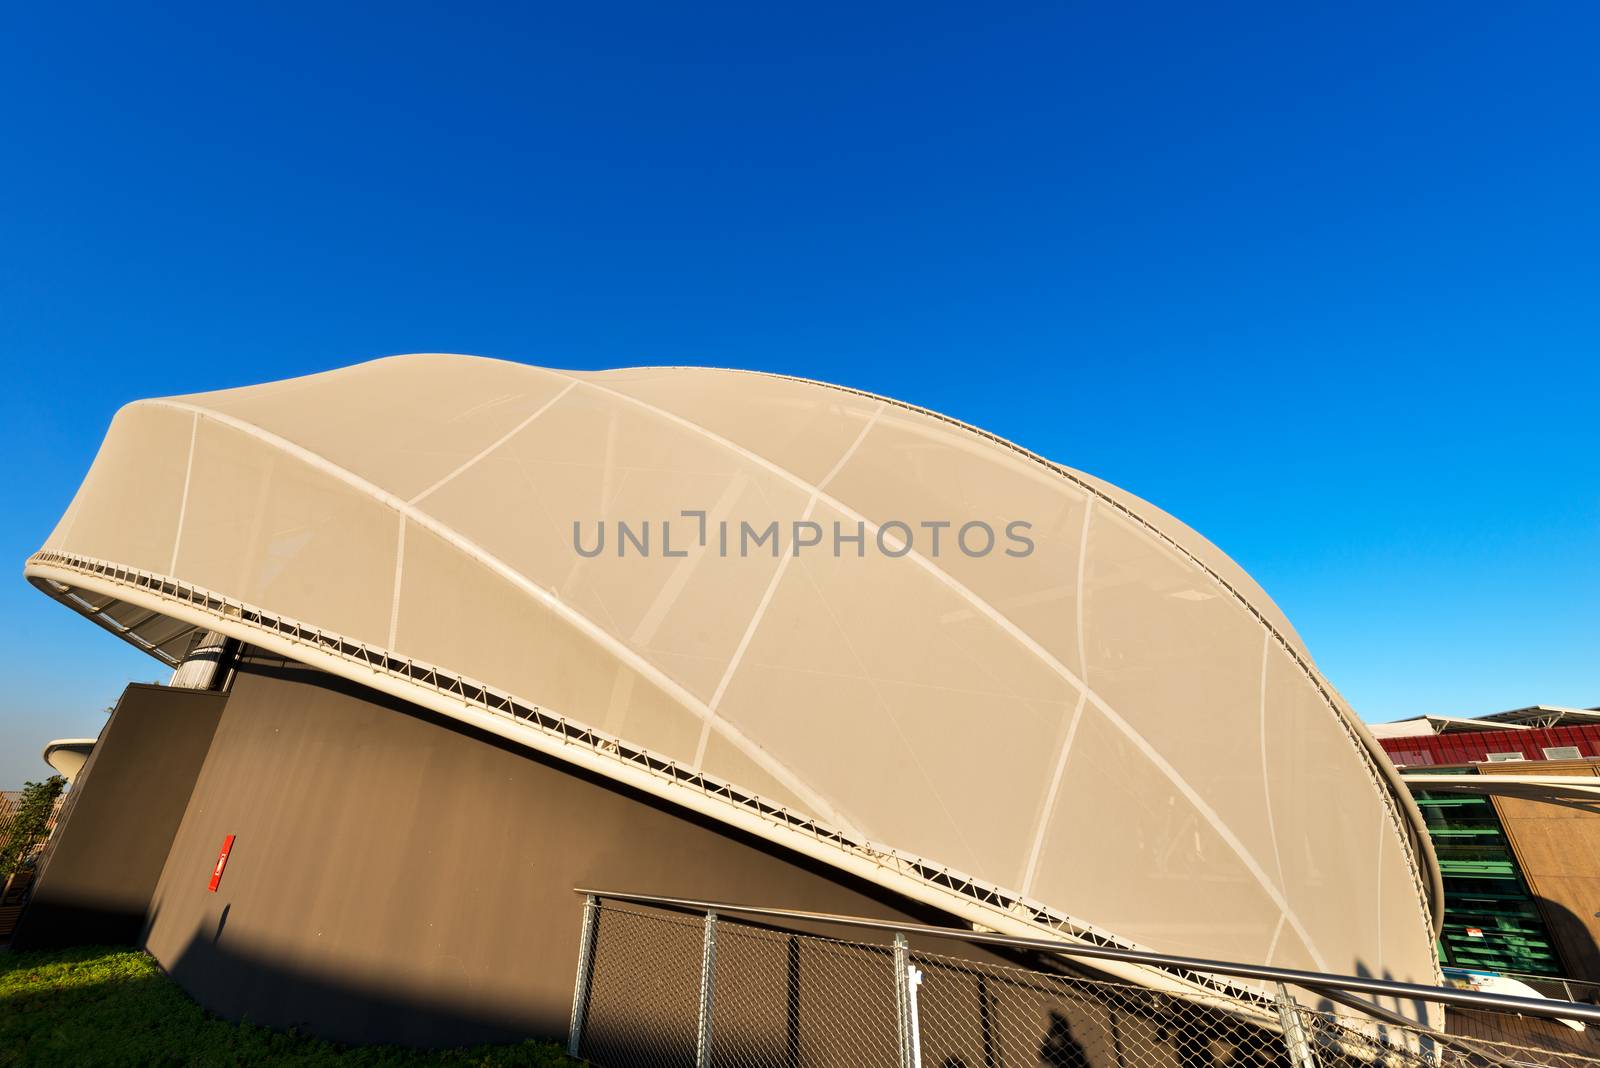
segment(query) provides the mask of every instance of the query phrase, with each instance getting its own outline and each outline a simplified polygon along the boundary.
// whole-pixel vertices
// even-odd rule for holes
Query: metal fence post
[[[1317,1068],[1317,1061],[1300,1012],[1300,1006],[1283,983],[1276,983],[1276,995],[1277,1011],[1291,1065],[1295,1068]]]
[[[922,979],[922,973],[910,964],[908,944],[904,934],[897,931],[894,944],[894,960],[899,1057],[901,1068],[920,1068],[920,1043],[916,989]]]
[[[906,969],[907,998],[909,1005],[909,1036],[910,1068],[922,1068],[920,1049],[920,1032],[918,992],[925,973],[908,962]]]
[[[696,1047],[696,1068],[711,1068],[712,1019],[715,979],[715,962],[717,914],[713,911],[708,911],[705,918]]]
[[[599,910],[598,899],[594,894],[586,895],[580,939],[579,955],[572,1011],[569,1023],[568,1052],[573,1058],[578,1056],[586,1019],[592,981],[595,941]]]

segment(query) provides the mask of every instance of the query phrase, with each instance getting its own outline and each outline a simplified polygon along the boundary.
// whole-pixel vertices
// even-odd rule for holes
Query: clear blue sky
[[[398,351],[461,351],[571,367],[688,362],[773,369],[847,383],[941,409],[1127,487],[1196,526],[1250,570],[1293,618],[1326,673],[1368,720],[1425,712],[1476,714],[1536,702],[1600,704],[1600,141],[1600,10],[1583,5],[1137,6],[438,5],[98,6],[12,5],[0,57],[0,359],[4,359],[0,556],[13,570],[0,589],[0,786],[40,775],[43,740],[95,731],[126,678],[157,678],[159,668],[26,587],[19,570],[68,502],[115,408],[132,399],[282,378]]]

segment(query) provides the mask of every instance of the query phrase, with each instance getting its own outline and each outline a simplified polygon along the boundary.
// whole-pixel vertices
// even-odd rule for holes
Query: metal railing
[[[1518,980],[1553,998],[1579,1003],[1600,1004],[1600,983],[1558,975],[1546,975],[1496,968],[1491,973]],[[1456,966],[1462,970],[1470,972],[1481,970],[1468,966]]]
[[[850,916],[647,895],[579,890],[586,898],[568,1051],[605,1068],[717,1066],[890,1065],[900,1068],[1225,1068],[1342,1068],[1347,1065],[1591,1068],[1600,1064],[1600,1012],[1596,1006],[1111,948]],[[1091,970],[1096,960],[1117,960],[1180,975],[1208,974],[1235,987],[1231,994],[1200,985],[1181,993],[1108,978]],[[932,948],[949,940],[966,944],[984,959],[957,958]],[[860,940],[823,936],[818,929],[854,931]]]

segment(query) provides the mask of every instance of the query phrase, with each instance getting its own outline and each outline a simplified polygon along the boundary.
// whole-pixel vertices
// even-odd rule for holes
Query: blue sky
[[[0,355],[7,377],[0,437],[9,506],[0,515],[0,555],[14,570],[0,588],[0,786],[39,776],[45,739],[94,732],[125,680],[158,678],[159,668],[26,587],[19,570],[68,502],[115,408],[132,399],[276,379],[400,351],[465,351],[572,368],[686,362],[780,370],[862,387],[947,411],[1128,488],[1188,521],[1251,571],[1293,619],[1326,673],[1366,718],[1485,712],[1536,702],[1600,705],[1600,195],[1598,12],[1575,5],[1344,6],[1309,12],[1295,5],[803,6],[274,5],[269,10],[37,4],[11,9],[0,53]]]

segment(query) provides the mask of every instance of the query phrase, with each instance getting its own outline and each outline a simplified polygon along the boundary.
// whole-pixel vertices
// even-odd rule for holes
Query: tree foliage
[[[53,775],[42,782],[28,782],[24,786],[8,827],[4,827],[5,839],[0,845],[0,878],[8,877],[32,859],[35,849],[47,837],[50,819],[57,801],[68,783],[61,775]]]

